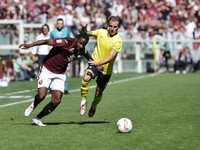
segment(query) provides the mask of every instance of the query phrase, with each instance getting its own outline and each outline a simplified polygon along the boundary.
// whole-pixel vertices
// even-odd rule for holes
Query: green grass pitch
[[[88,117],[88,112],[94,96],[95,88],[90,89],[87,98],[88,104],[86,116],[79,116],[80,93],[79,89],[82,78],[69,78],[69,87],[70,95],[63,95],[62,101],[55,111],[41,120],[47,127],[41,127],[31,124],[32,118],[36,116],[51,99],[50,95],[37,107],[29,117],[24,117],[25,108],[30,105],[36,93],[36,81],[30,82],[29,81],[9,83],[9,87],[0,87],[0,150],[48,150],[52,149],[61,150],[148,150],[196,150],[200,149],[200,74],[188,74],[184,75],[168,74],[113,74],[109,84],[106,89],[102,100],[99,104],[95,115],[91,118]],[[116,124],[119,119],[124,117],[129,118],[133,124],[133,128],[131,133],[119,133],[116,128]],[[91,87],[95,86],[95,79],[91,83]]]

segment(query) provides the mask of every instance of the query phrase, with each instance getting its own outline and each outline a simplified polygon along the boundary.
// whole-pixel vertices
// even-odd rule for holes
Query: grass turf
[[[148,74],[114,74],[109,83],[113,83],[107,86],[102,100],[98,106],[94,117],[89,118],[86,112],[85,116],[79,116],[80,92],[72,92],[80,87],[81,78],[69,78],[69,85],[70,95],[64,95],[61,103],[54,112],[42,119],[43,123],[48,125],[45,127],[41,127],[31,124],[31,119],[36,116],[51,99],[49,96],[38,106],[28,118],[24,117],[24,111],[31,102],[27,102],[5,107],[1,107],[3,105],[19,101],[24,101],[28,99],[33,99],[36,93],[36,81],[32,82],[17,82],[9,83],[9,87],[4,88],[0,87],[0,96],[5,96],[0,99],[0,139],[1,150],[9,150],[13,149],[18,150],[30,150],[35,149],[40,150],[53,149],[86,150],[90,149],[101,150],[134,150],[144,150],[155,149],[170,150],[174,149],[197,150],[200,146],[200,122],[199,101],[200,97],[199,92],[199,74],[178,74],[160,74],[152,77]],[[119,119],[124,117],[129,118],[133,123],[133,129],[131,133],[119,133],[116,128],[116,124]],[[88,103],[87,112],[89,111],[90,105],[94,96],[95,88],[89,90],[87,99]],[[8,96],[30,96],[27,98],[12,98]],[[31,92],[14,93],[18,91],[24,91],[29,89]],[[91,85],[95,85],[95,81],[91,81]],[[119,84],[115,81],[121,81]]]

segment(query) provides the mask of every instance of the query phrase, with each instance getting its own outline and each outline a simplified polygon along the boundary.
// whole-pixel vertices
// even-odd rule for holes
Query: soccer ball
[[[131,120],[130,120],[127,118],[122,118],[118,120],[117,124],[117,128],[119,132],[130,132],[131,131],[133,126]]]

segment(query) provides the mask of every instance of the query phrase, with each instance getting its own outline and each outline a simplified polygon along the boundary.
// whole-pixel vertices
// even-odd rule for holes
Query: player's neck
[[[59,29],[59,28],[56,29],[59,31],[60,31],[64,28]]]
[[[117,35],[117,31],[114,35],[110,35],[108,31],[107,37],[108,35],[108,37],[112,37],[116,35]]]

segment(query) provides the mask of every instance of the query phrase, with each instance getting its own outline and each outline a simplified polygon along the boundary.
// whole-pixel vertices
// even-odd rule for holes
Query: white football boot
[[[35,124],[39,126],[45,126],[47,125],[43,124],[39,118],[36,117],[32,119],[32,124]]]
[[[30,115],[35,108],[34,106],[34,102],[32,102],[32,103],[25,111],[25,115],[26,117],[30,116]]]
[[[83,103],[85,104],[80,105],[80,115],[83,116],[86,112],[86,110],[87,102]]]

